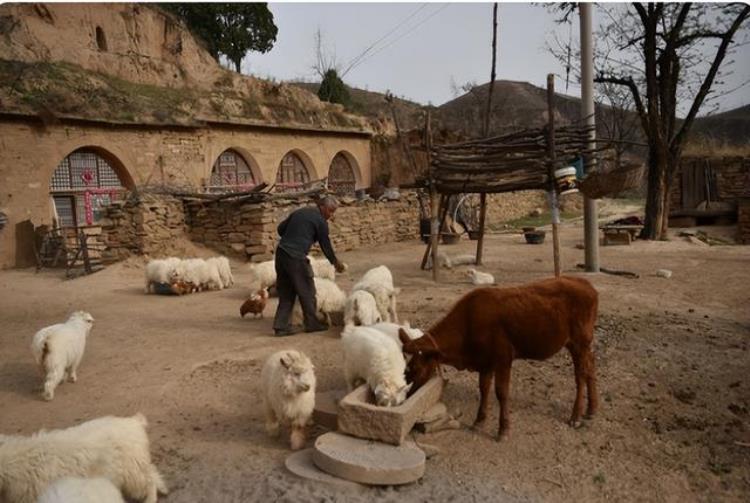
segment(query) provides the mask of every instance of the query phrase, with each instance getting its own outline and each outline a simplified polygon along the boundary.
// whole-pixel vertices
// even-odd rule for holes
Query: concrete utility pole
[[[592,3],[579,3],[580,26],[581,66],[582,103],[581,113],[586,125],[592,127],[587,146],[587,150],[592,150],[596,147],[595,114],[593,87],[593,45],[592,22]],[[599,272],[599,238],[597,201],[584,196],[584,222],[585,244],[585,266],[587,272]],[[591,153],[584,157],[584,173],[588,172],[592,164]]]

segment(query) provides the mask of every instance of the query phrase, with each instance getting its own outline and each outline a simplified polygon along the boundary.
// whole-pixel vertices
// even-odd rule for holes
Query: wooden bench
[[[621,244],[630,245],[631,242],[636,239],[637,234],[642,230],[643,226],[641,225],[617,225],[609,224],[600,227],[604,235],[604,245],[610,245]]]

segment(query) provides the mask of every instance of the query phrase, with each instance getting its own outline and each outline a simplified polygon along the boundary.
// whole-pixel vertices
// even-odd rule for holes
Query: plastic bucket
[[[554,172],[555,179],[557,184],[558,190],[561,195],[578,192],[576,176],[576,167],[567,167],[565,168],[560,168]]]

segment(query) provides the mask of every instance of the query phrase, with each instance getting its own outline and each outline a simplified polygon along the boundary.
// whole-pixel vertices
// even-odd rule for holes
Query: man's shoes
[[[297,327],[290,327],[292,328],[284,329],[275,329],[274,331],[274,335],[280,337],[285,336],[289,336],[294,335],[300,333],[300,329]]]
[[[305,331],[307,333],[322,332],[327,331],[329,327],[328,324],[322,323],[320,323],[307,328],[306,326]]]

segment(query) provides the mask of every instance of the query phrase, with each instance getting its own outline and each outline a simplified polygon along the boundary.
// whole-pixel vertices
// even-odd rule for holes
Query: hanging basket
[[[618,169],[605,172],[593,171],[577,184],[579,189],[586,197],[593,199],[597,199],[622,192],[626,190],[635,189],[641,186],[645,169],[643,164],[631,164],[622,166]]]

